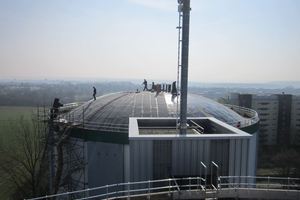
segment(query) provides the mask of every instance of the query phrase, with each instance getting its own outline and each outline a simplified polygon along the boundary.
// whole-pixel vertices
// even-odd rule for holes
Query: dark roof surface
[[[172,95],[169,93],[163,93],[163,92],[156,96],[156,93],[146,92],[135,93],[133,92],[121,92],[119,93],[113,93],[97,97],[97,100],[92,100],[85,103],[69,113],[69,119],[76,121],[85,121],[86,123],[105,124],[109,126],[128,125],[129,121],[129,117],[176,117],[177,103],[177,98],[172,99]],[[197,94],[188,94],[188,117],[214,117],[222,121],[229,123],[235,121],[242,121],[244,118],[232,110],[221,104]]]

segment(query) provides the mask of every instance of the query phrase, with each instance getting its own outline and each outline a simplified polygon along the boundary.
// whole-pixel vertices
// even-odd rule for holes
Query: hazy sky
[[[35,78],[40,79],[49,78],[101,78],[170,79],[175,80],[177,72],[177,31],[176,27],[178,23],[177,0],[0,0],[0,78]],[[209,82],[255,82],[278,81],[300,81],[300,0],[191,0],[190,58],[189,71],[190,81]]]

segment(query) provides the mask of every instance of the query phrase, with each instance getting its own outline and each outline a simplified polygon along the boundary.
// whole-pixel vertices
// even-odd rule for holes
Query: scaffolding
[[[48,152],[49,174],[49,193],[53,194],[77,190],[83,190],[88,187],[87,172],[88,161],[87,160],[87,140],[84,134],[82,138],[72,137],[72,130],[76,129],[95,130],[103,132],[124,133],[128,133],[128,125],[122,124],[100,123],[91,122],[85,119],[85,113],[88,107],[88,106],[81,105],[82,111],[75,116],[75,112],[70,112],[81,104],[67,104],[59,108],[55,118],[51,117],[52,111],[44,111],[44,122],[46,122],[48,126]],[[73,194],[72,198],[77,198],[76,194]]]
[[[85,140],[76,138],[70,137],[71,130],[78,126],[82,126],[82,124],[76,124],[62,120],[65,113],[77,107],[79,104],[76,107],[74,103],[72,104],[67,104],[59,109],[57,116],[53,117],[53,108],[45,107],[37,107],[37,120],[46,124],[46,141],[48,156],[48,181],[49,187],[48,189],[50,194],[54,194],[69,191],[87,188],[86,171],[85,146]]]

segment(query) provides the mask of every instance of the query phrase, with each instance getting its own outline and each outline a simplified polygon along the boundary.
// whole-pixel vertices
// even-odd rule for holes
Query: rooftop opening
[[[179,134],[178,126],[178,124],[176,128],[176,119],[170,118],[136,118],[137,120],[138,131],[138,135],[174,135]],[[221,124],[214,120],[211,120],[211,118],[189,118],[187,121],[187,135],[201,135],[224,134],[238,134],[222,124]]]

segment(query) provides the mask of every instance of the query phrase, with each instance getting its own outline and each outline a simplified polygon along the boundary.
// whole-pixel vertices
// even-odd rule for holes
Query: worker
[[[151,92],[154,92],[156,88],[155,89],[155,84],[156,83],[152,82],[152,87]]]
[[[93,96],[94,100],[96,100],[96,96],[97,92],[95,87],[93,87]]]
[[[59,98],[55,98],[54,101],[53,105],[51,109],[51,114],[50,118],[53,119],[55,119],[56,118],[59,111],[59,107],[61,107],[64,105],[59,102]]]
[[[175,80],[172,84],[172,91],[171,92],[173,96],[177,96],[178,95],[176,86],[176,82]]]
[[[144,90],[148,91],[147,82],[145,78],[143,83],[141,83],[145,86],[144,87],[143,91],[146,91]]]

